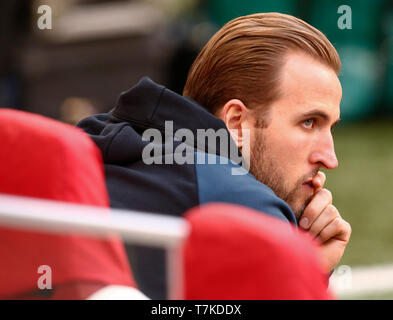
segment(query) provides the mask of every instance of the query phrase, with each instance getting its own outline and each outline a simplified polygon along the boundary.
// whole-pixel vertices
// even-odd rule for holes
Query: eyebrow
[[[331,120],[330,119],[330,116],[326,113],[320,110],[312,110],[303,114],[302,113],[302,118],[309,117],[319,117],[327,121]],[[340,118],[334,122],[331,127],[332,128],[334,128],[341,120],[341,118]]]

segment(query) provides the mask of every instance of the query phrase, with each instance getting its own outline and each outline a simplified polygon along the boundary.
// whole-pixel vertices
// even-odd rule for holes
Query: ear
[[[245,139],[250,137],[245,135],[246,130],[251,130],[252,128],[251,120],[252,120],[251,114],[251,110],[249,110],[241,100],[235,99],[231,99],[223,106],[219,113],[219,118],[224,121],[230,133],[232,138],[235,142],[240,150],[241,151],[243,146],[246,142]]]

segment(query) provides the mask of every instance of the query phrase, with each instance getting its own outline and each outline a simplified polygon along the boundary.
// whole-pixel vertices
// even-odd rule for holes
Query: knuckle
[[[332,221],[332,225],[336,228],[340,228],[338,227],[342,226],[342,219],[338,217],[337,217]]]
[[[315,220],[315,219],[319,214],[319,213],[316,207],[315,206],[311,206],[308,211],[307,214],[307,218],[308,216],[309,220]]]
[[[321,240],[323,242],[327,240],[328,240],[328,233],[326,229],[325,229],[321,231],[319,235],[319,237]]]
[[[334,205],[330,204],[329,203],[328,208],[329,214],[333,217],[340,217],[339,213],[337,209]]]
[[[349,235],[352,233],[352,228],[350,224],[346,221],[345,220],[345,225]]]
[[[311,234],[316,235],[319,233],[320,229],[317,225],[316,227],[316,224],[314,224],[310,227],[309,231]]]
[[[331,201],[332,199],[332,195],[331,191],[325,188],[320,191],[324,193],[322,194],[328,199]]]

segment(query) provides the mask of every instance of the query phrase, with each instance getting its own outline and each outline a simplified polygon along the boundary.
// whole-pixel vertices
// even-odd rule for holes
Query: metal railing
[[[102,238],[116,235],[122,238],[124,242],[158,247],[166,249],[167,259],[168,295],[169,299],[183,299],[183,277],[181,247],[182,241],[187,237],[190,227],[185,219],[166,215],[114,209],[47,200],[0,194],[0,226],[31,231],[44,231],[48,233],[59,233],[84,235]]]
[[[128,210],[113,209],[55,201],[15,196],[0,194],[0,226],[31,231],[42,231],[55,234],[76,234],[103,238],[116,235],[122,238],[124,242],[158,247],[166,249],[167,259],[168,295],[169,299],[183,299],[183,277],[181,249],[182,242],[190,232],[190,227],[185,219],[160,214],[146,213]],[[375,294],[381,294],[391,291],[393,299],[393,264],[383,266],[355,267],[344,266],[338,267],[330,280],[330,287],[339,298],[360,298]]]

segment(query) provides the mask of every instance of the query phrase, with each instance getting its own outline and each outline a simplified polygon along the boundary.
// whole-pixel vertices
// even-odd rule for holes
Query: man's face
[[[340,102],[342,94],[341,85],[334,71],[328,67],[303,54],[289,54],[281,74],[281,84],[282,96],[269,107],[267,128],[254,128],[251,132],[251,147],[250,172],[260,181],[272,188],[275,193],[289,204],[298,219],[313,196],[314,190],[311,180],[316,174],[320,168],[333,169],[338,166],[331,130],[340,118]]]

